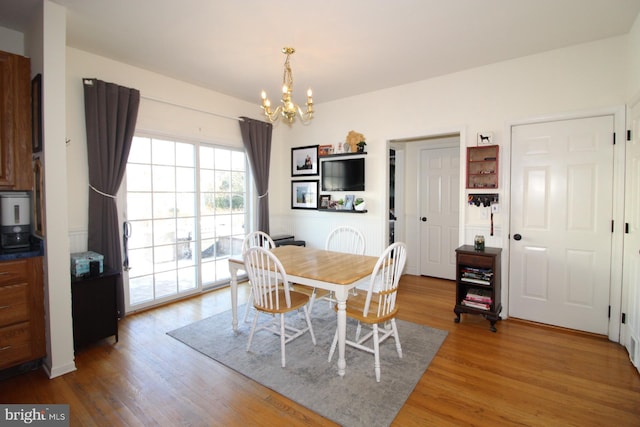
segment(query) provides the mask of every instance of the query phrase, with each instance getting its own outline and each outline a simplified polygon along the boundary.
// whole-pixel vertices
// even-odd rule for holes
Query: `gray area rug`
[[[239,307],[240,326],[236,335],[231,329],[231,311],[222,313],[169,332],[171,336],[207,356],[227,366],[282,395],[343,426],[388,426],[392,422],[433,358],[446,337],[448,332],[400,320],[396,320],[403,352],[402,360],[396,353],[394,340],[390,338],[381,345],[381,383],[376,383],[373,355],[348,346],[346,350],[346,375],[342,378],[337,375],[337,349],[331,363],[326,361],[336,326],[336,314],[325,301],[318,301],[313,308],[312,323],[318,344],[313,346],[310,335],[306,334],[286,345],[286,368],[282,368],[280,362],[280,338],[264,330],[255,333],[250,353],[246,349],[251,323],[242,323],[241,318],[244,313],[244,306]],[[355,332],[355,322],[347,318],[347,336],[353,339]],[[289,313],[288,320],[304,324],[303,313]],[[272,317],[261,314],[258,321],[270,321]]]

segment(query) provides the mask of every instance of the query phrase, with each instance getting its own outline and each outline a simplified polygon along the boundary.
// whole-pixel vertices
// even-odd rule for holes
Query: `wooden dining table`
[[[351,289],[368,281],[378,259],[377,257],[336,252],[299,246],[290,245],[273,248],[272,252],[277,256],[284,268],[290,282],[333,291],[337,304],[338,352],[338,374],[344,377],[346,370],[345,350],[346,334],[346,303]],[[237,281],[238,271],[244,270],[244,263],[241,257],[232,257],[228,259],[231,278],[232,326],[235,332],[238,327],[237,292]]]

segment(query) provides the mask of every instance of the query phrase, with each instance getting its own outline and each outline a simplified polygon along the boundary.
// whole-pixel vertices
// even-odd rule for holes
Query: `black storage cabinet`
[[[103,274],[78,278],[72,277],[71,285],[72,289],[72,306],[74,349],[77,350],[87,345],[108,337],[115,336],[115,342],[118,342],[118,325],[116,299],[116,284],[120,273],[105,266]]]

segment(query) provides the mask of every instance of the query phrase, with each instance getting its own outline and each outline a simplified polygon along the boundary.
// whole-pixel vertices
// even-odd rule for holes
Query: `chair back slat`
[[[363,255],[365,252],[365,242],[364,235],[358,229],[347,226],[341,226],[334,229],[329,235],[325,243],[325,250]]]
[[[406,244],[402,242],[396,242],[389,246],[379,258],[373,270],[363,311],[363,315],[366,317],[372,305],[376,308],[376,317],[382,317],[391,313],[395,308],[398,285],[406,262]]]
[[[272,249],[275,247],[275,243],[267,233],[260,231],[256,231],[248,234],[245,238],[243,242],[242,251],[243,256],[250,247],[262,247],[266,249]]]
[[[291,302],[288,283],[288,279],[284,268],[276,256],[268,250],[262,247],[255,246],[248,248],[244,256],[245,267],[252,287],[254,302],[254,306],[271,311],[280,309],[285,307],[291,307]],[[280,295],[284,295],[284,301],[281,301]]]

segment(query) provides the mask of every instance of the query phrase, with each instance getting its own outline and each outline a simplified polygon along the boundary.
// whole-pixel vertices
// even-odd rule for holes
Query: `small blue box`
[[[91,251],[86,252],[82,252],[76,253],[71,254],[71,261],[70,265],[71,269],[71,275],[75,277],[79,277],[88,276],[90,273],[90,263],[93,261],[99,261],[99,273],[102,274],[103,272],[103,263],[104,255]]]

